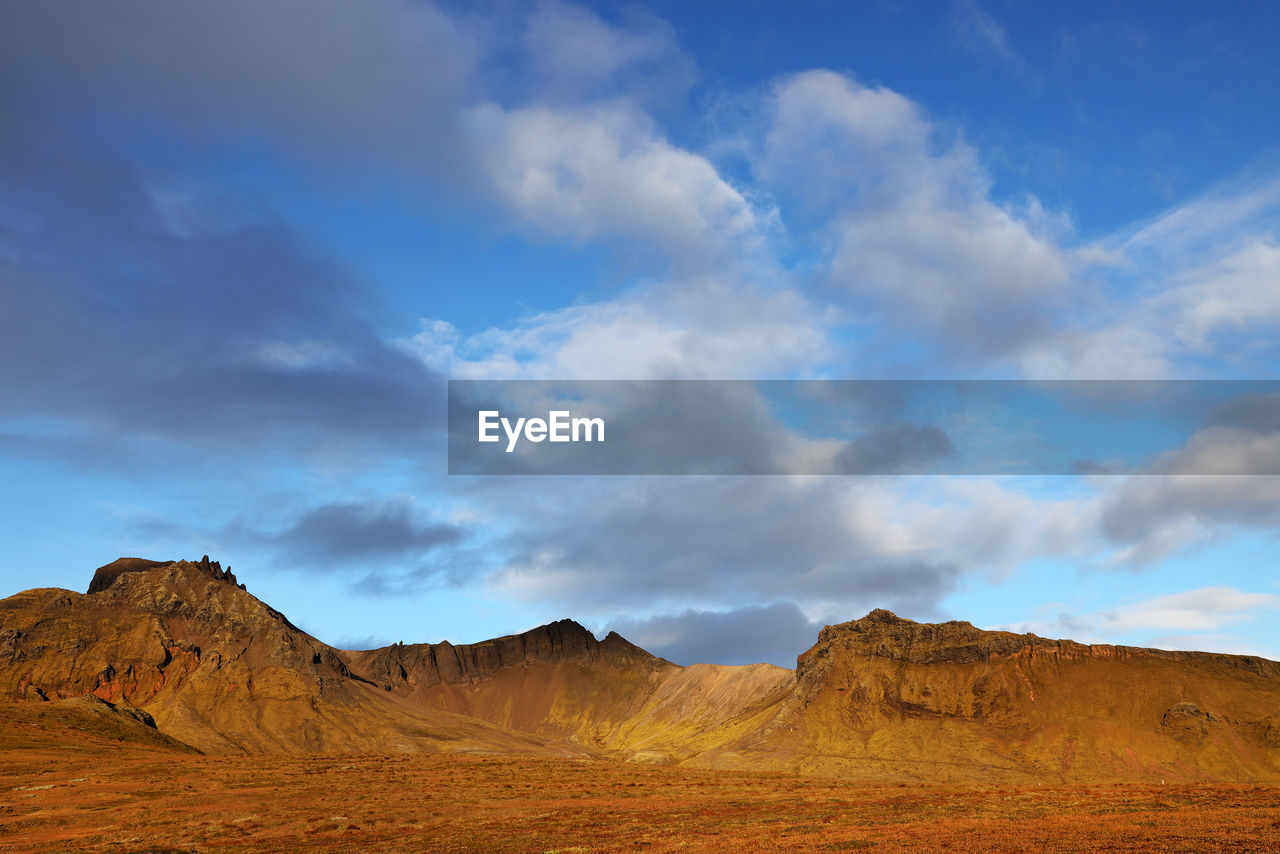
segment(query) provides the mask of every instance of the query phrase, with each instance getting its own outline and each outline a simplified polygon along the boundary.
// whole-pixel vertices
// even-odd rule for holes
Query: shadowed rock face
[[[916,623],[883,610],[822,630],[816,644],[798,657],[795,672],[773,667],[675,666],[612,633],[602,640],[571,619],[475,644],[400,644],[361,652],[338,651],[299,630],[279,612],[249,594],[228,570],[206,557],[191,563],[122,558],[97,570],[88,594],[37,588],[0,601],[0,695],[50,706],[89,695],[114,705],[68,706],[67,719],[145,739],[149,726],[208,752],[418,751],[469,750],[601,757],[726,768],[776,770],[862,779],[963,781],[1280,780],[1280,663],[1252,657],[1093,645],[978,629],[966,622]]]

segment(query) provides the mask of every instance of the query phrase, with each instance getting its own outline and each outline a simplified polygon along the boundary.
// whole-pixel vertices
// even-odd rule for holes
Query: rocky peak
[[[157,561],[131,557],[120,557],[114,561],[98,568],[95,572],[86,593],[93,594],[106,590],[121,575],[132,572],[138,572],[167,567],[173,565],[174,561]]]
[[[129,557],[122,557],[97,569],[87,590],[88,595],[106,590],[123,574],[178,566],[195,569],[217,580],[226,582],[242,590],[246,589],[244,584],[238,584],[230,566],[224,570],[218,561],[210,561],[209,556],[205,555],[198,561],[159,561]]]
[[[889,610],[875,609],[861,619],[826,627],[820,632],[817,644],[798,658],[798,667],[803,668],[815,658],[822,656],[833,649],[840,649],[850,653],[920,663],[951,661],[973,661],[1012,654],[1029,647],[1057,644],[1034,635],[980,630],[967,621],[952,621],[940,623],[922,623],[899,617]]]

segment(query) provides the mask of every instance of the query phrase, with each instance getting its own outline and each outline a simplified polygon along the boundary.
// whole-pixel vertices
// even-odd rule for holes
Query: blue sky
[[[822,626],[884,606],[918,619],[952,618],[1079,639],[1280,655],[1277,573],[1280,478],[1193,472],[1276,470],[1280,419],[1268,416],[1196,433],[1159,473],[1131,477],[461,478],[446,475],[443,411],[446,379],[1276,378],[1280,319],[1280,66],[1272,60],[1280,9],[1258,4],[947,3],[668,3],[643,5],[228,2],[195,7],[136,1],[72,6],[0,2],[0,479],[0,592],[43,586],[86,587],[93,568],[121,555],[216,558],[301,626],[334,645],[481,639],[570,615],[681,661],[792,661]]]

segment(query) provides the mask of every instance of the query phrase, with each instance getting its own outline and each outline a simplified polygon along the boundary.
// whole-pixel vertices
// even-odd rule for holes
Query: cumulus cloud
[[[540,106],[509,110],[490,103],[473,108],[467,118],[493,191],[511,216],[530,232],[582,242],[600,239],[615,241],[620,237],[662,250],[668,258],[682,265],[713,269],[759,241],[769,215],[756,212],[741,192],[730,186],[704,157],[670,144],[653,126],[648,116],[622,103],[616,101],[587,107],[554,109]]]
[[[113,102],[171,130],[190,131],[192,139],[236,142],[237,133],[260,137],[321,170],[330,183],[393,186],[413,198],[433,200],[446,190],[457,204],[498,212],[503,223],[531,235],[577,243],[597,239],[637,241],[636,259],[648,259],[654,251],[706,267],[730,257],[768,225],[769,211],[757,211],[704,157],[668,142],[645,110],[656,78],[687,80],[692,71],[668,24],[636,11],[616,25],[579,6],[549,1],[524,12],[516,52],[486,15],[451,16],[430,3],[376,0],[356,8],[337,2],[260,4],[241,1],[193,6],[130,0],[69,16],[35,5],[8,14],[0,47],[0,97],[31,97],[20,81],[39,80],[44,98],[56,95],[75,113]],[[522,92],[526,104],[507,104],[485,89],[495,71],[513,62],[540,81]]]
[[[1151,475],[1127,478],[1104,498],[1101,520],[1105,534],[1123,549],[1115,556],[1120,560],[1137,564],[1148,564],[1164,558],[1183,548],[1204,544],[1231,531],[1252,527],[1270,530],[1280,521],[1280,477],[1272,475],[1243,476],[1221,475]]]
[[[0,98],[7,110],[0,145],[0,442],[12,453],[58,453],[89,461],[142,436],[270,467],[299,450],[420,457],[441,426],[442,376],[484,378],[784,378],[847,370],[866,377],[891,363],[884,350],[917,350],[929,374],[1016,369],[1030,376],[1161,376],[1211,366],[1273,366],[1280,254],[1275,238],[1280,180],[1261,172],[1093,246],[1071,246],[1070,224],[1036,202],[998,199],[978,151],[903,94],[822,69],[782,77],[764,95],[749,137],[746,175],[730,177],[712,155],[676,141],[660,121],[662,99],[682,90],[694,70],[667,24],[635,13],[616,22],[564,2],[531,6],[508,28],[413,1],[168,4],[127,0],[64,11],[38,2],[8,8],[0,38]],[[811,615],[844,619],[881,604],[925,617],[970,574],[998,575],[1037,556],[1087,556],[1108,545],[1128,564],[1153,560],[1233,525],[1275,526],[1280,495],[1272,478],[1187,475],[1196,459],[1248,471],[1277,460],[1276,429],[1243,421],[1210,423],[1156,475],[1107,481],[1089,500],[1046,500],[997,481],[812,478],[580,480],[581,491],[546,502],[537,479],[455,486],[492,528],[483,551],[465,549],[467,531],[409,503],[308,496],[273,526],[241,529],[292,562],[370,567],[361,589],[387,596],[442,575],[608,615],[646,610],[631,626],[677,656],[727,655],[717,642],[755,620],[773,627],[752,656],[790,656]],[[606,247],[644,273],[609,299],[575,303],[472,335],[437,317],[389,342],[369,284],[282,222],[104,151],[77,147],[83,116],[128,116],[151,131],[212,145],[262,141],[290,167],[306,163],[325,182],[378,181],[447,212],[478,206],[488,218],[542,241]],[[923,427],[845,447],[843,463],[947,454],[950,440]],[[955,5],[956,37],[1008,64],[1020,62],[1001,25],[971,2]],[[787,447],[764,418],[739,437],[708,436],[730,451],[766,455]],[[1189,631],[1167,602],[1140,618]],[[496,85],[495,54],[513,77],[528,73],[528,85]],[[1138,625],[1127,611],[1098,630]],[[712,627],[700,636],[692,621],[700,609]]]
[[[1071,271],[1070,259],[1049,236],[1038,232],[1036,219],[991,200],[989,180],[972,149],[961,141],[946,142],[914,102],[888,89],[867,87],[831,71],[811,71],[782,79],[774,88],[771,117],[758,167],[763,181],[780,196],[784,218],[794,209],[819,221],[820,242],[827,259],[826,280],[834,295],[858,315],[873,312],[886,317],[895,331],[905,331],[916,344],[936,353],[993,359],[1017,353],[1050,325],[1054,314],[1062,309]]]
[[[1122,548],[1116,558],[1140,565],[1157,561],[1185,547],[1201,545],[1234,529],[1272,529],[1280,520],[1280,416],[1280,395],[1265,393],[1238,397],[1206,415],[1204,426],[1194,432],[1182,446],[1156,458],[1146,473],[1111,483],[1102,498],[1100,524],[1107,537]]]
[[[1069,555],[1087,547],[1088,516],[1069,501],[1043,503],[994,484],[954,479],[863,479],[831,477],[653,477],[627,479],[577,478],[557,502],[531,500],[544,486],[531,476],[499,487],[483,480],[468,488],[468,500],[511,523],[508,534],[494,544],[487,579],[498,591],[524,599],[567,602],[589,614],[627,613],[642,601],[647,609],[696,608],[727,611],[766,601],[793,601],[811,615],[843,619],[879,606],[928,617],[937,613],[940,600],[965,576],[998,576],[1030,555]]]

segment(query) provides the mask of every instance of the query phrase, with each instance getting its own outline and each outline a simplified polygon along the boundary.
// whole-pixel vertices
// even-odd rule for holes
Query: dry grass
[[[0,752],[0,851],[270,851],[431,852],[774,851],[1240,851],[1280,851],[1280,787],[1252,785],[1138,785],[1042,787],[886,786],[770,775],[578,761],[453,754],[211,757],[93,744],[77,748],[11,748]]]

